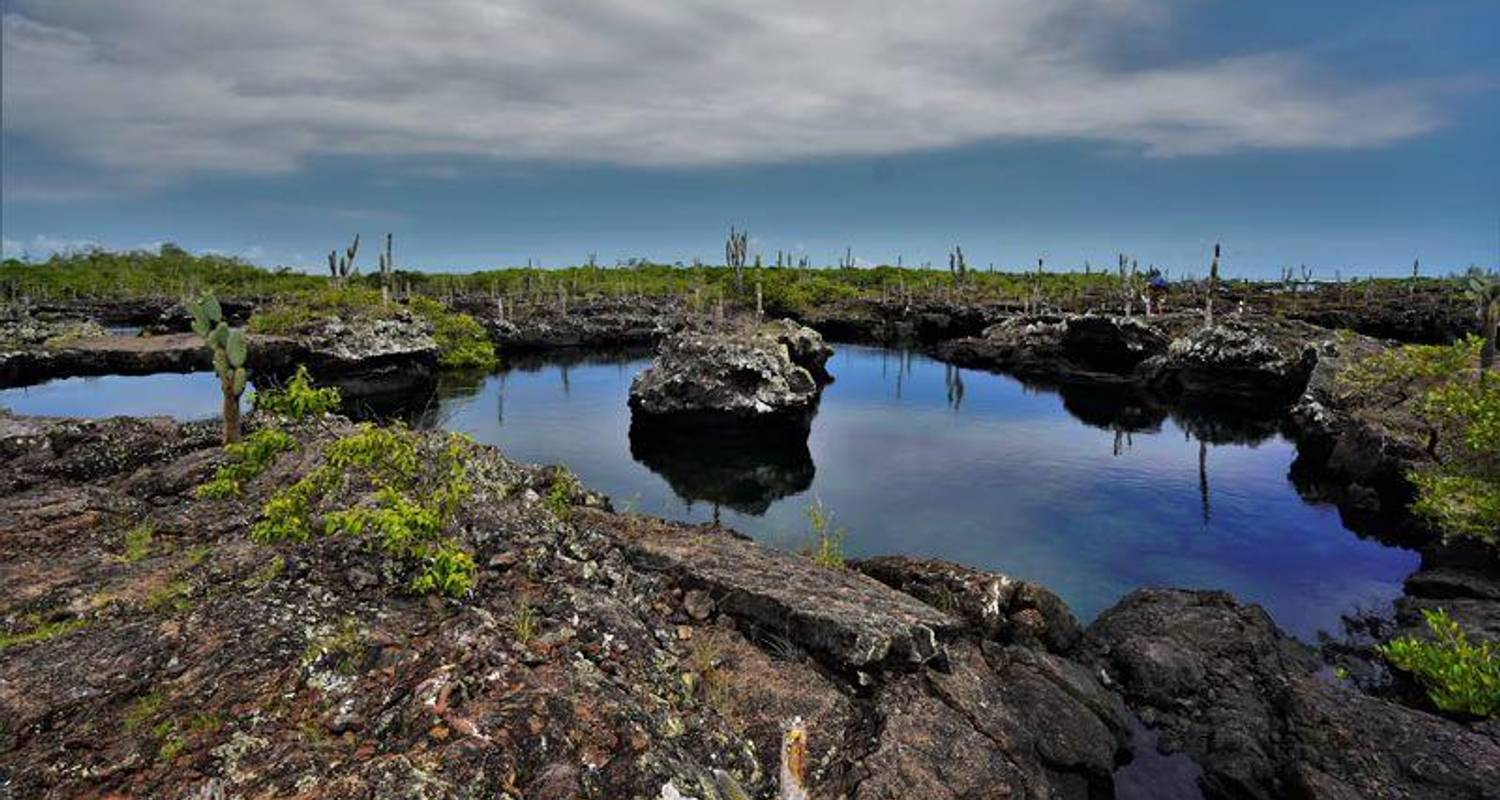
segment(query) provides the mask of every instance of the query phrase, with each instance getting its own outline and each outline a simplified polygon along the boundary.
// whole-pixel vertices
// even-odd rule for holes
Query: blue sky
[[[868,0],[825,12],[791,0],[756,3],[552,0],[412,4],[359,2],[227,4],[164,0],[105,5],[67,0],[5,0],[0,138],[0,227],[7,256],[85,245],[140,247],[166,241],[241,255],[261,263],[313,267],[357,231],[369,239],[392,230],[402,267],[453,269],[635,258],[720,261],[727,226],[747,227],[768,260],[781,248],[830,264],[848,245],[863,263],[943,261],[955,242],[980,266],[1111,264],[1120,250],[1178,273],[1203,273],[1213,241],[1223,241],[1229,274],[1274,276],[1282,265],[1306,263],[1320,275],[1404,274],[1418,257],[1431,273],[1496,262],[1500,233],[1500,5],[1490,0],[1435,2],[1214,3],[1207,0],[964,0],[921,7]]]

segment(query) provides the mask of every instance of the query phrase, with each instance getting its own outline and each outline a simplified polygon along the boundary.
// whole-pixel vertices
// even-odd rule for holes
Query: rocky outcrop
[[[338,386],[347,396],[360,398],[403,393],[428,387],[434,383],[439,354],[430,323],[411,312],[401,310],[388,317],[357,316],[324,318],[296,332],[293,338],[298,352],[293,358],[305,364],[319,383]]]
[[[472,315],[485,326],[499,351],[511,354],[570,348],[613,348],[650,346],[688,324],[689,315],[680,302],[642,297],[628,298],[591,298],[569,302],[539,300],[503,308],[498,301],[473,298],[454,300],[453,309]]]
[[[1016,315],[988,327],[980,337],[954,340],[939,347],[939,356],[960,365],[1002,370],[1021,375],[1044,377],[1055,380],[1112,382],[1127,380],[1143,360],[1165,352],[1168,345],[1168,336],[1157,327],[1141,319],[1093,314]]]
[[[1247,408],[1285,409],[1301,395],[1317,362],[1316,340],[1333,338],[1331,332],[1310,326],[1264,320],[1250,321],[1232,318],[1194,330],[1173,340],[1165,353],[1141,365],[1142,379],[1158,391],[1198,401],[1211,401]]]
[[[351,322],[338,318],[326,318],[288,336],[251,334],[248,338],[249,365],[253,379],[275,382],[292,374],[298,364],[305,364],[320,384],[337,386],[351,399],[406,392],[432,383],[439,353],[428,323],[404,312],[387,319],[360,317]],[[0,353],[0,386],[28,385],[56,378],[88,375],[178,373],[212,370],[211,353],[196,334],[176,333],[145,336],[105,335],[53,338],[42,345]]]
[[[630,408],[644,421],[725,423],[770,423],[806,427],[816,407],[826,375],[824,365],[833,352],[816,332],[787,321],[771,323],[743,323],[712,331],[683,331],[664,340],[652,365],[634,379],[630,392]]]
[[[850,674],[873,671],[889,666],[913,666],[944,657],[944,640],[963,627],[959,620],[856,572],[824,569],[803,556],[766,548],[736,536],[677,528],[657,528],[632,540],[631,558],[640,568],[671,573],[679,584],[700,588],[716,599],[718,609],[746,625],[781,636],[805,648],[831,668]]]
[[[1258,606],[1241,606],[1225,593],[1176,590],[1139,590],[1108,611],[1089,627],[1082,652],[1123,692],[1127,704],[1149,725],[1160,728],[1165,749],[1188,752],[1203,769],[1202,782],[1207,798],[1225,798],[1493,798],[1500,783],[1500,742],[1492,728],[1472,727],[1336,685],[1314,673],[1317,664],[1307,650],[1281,633]]]
[[[935,559],[923,559],[904,556],[882,556],[854,562],[855,569],[891,587],[956,616],[968,623],[983,637],[1004,643],[1038,644],[1055,653],[1067,653],[1080,638],[1081,629],[1065,603],[1047,588],[1035,583]]]

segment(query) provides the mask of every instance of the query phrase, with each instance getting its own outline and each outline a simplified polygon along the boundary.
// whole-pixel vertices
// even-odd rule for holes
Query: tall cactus
[[[223,442],[228,444],[240,441],[240,417],[239,402],[247,383],[246,361],[248,355],[245,335],[242,329],[230,328],[224,319],[221,306],[212,293],[206,293],[196,300],[188,301],[186,305],[193,318],[193,329],[212,351],[214,368],[220,382],[223,395]]]

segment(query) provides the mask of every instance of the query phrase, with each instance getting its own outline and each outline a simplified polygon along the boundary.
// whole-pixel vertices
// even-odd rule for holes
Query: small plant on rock
[[[197,494],[202,498],[222,499],[243,494],[244,484],[263,473],[278,454],[298,448],[298,442],[289,434],[276,428],[267,428],[255,432],[243,440],[226,446],[229,462],[218,469],[212,481],[198,487]]]
[[[1398,638],[1378,647],[1379,652],[1398,669],[1411,674],[1424,686],[1431,701],[1441,710],[1488,718],[1500,714],[1500,646],[1492,642],[1472,641],[1444,609],[1422,611],[1434,639],[1430,640],[1413,636]]]
[[[847,536],[847,529],[833,525],[833,514],[824,505],[821,500],[816,500],[808,507],[807,514],[811,528],[812,542],[807,554],[818,564],[827,568],[840,569],[846,567],[846,559],[843,553],[843,546]]]
[[[326,446],[324,464],[270,498],[262,509],[263,519],[252,528],[252,537],[261,542],[304,541],[317,534],[354,536],[368,541],[383,552],[417,569],[410,586],[416,592],[435,592],[457,597],[467,595],[474,586],[476,567],[471,555],[443,533],[462,501],[473,492],[466,463],[472,452],[472,440],[452,433],[444,440],[429,440],[401,426],[382,428],[367,424],[354,433]]]
[[[254,402],[256,409],[297,420],[319,417],[338,410],[341,403],[341,393],[337,387],[315,387],[305,365],[299,365],[292,379],[282,388],[256,392]]]

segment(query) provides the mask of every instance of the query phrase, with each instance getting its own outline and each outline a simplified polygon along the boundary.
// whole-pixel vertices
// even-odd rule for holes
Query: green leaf
[[[206,316],[211,324],[219,324],[223,317],[221,306],[217,300],[211,293],[204,297],[203,303]]]
[[[227,335],[225,346],[230,364],[236,367],[242,367],[246,364],[247,348],[244,333],[239,329],[231,329]]]
[[[216,349],[224,349],[230,328],[224,323],[220,321],[208,337],[208,345]]]
[[[238,367],[234,370],[233,377],[233,394],[237,397],[242,394],[246,386],[247,380],[247,373],[243,367]]]

